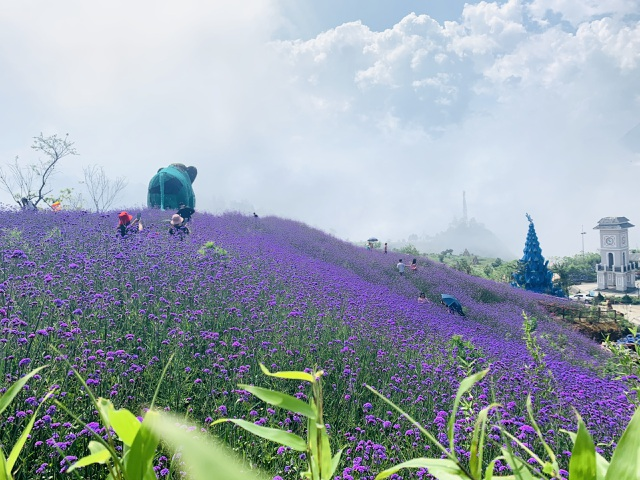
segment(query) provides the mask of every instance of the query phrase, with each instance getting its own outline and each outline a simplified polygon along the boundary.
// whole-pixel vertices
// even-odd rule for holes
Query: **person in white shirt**
[[[405,269],[405,265],[402,260],[403,259],[400,259],[397,265],[397,268],[401,276],[402,274],[403,276]]]

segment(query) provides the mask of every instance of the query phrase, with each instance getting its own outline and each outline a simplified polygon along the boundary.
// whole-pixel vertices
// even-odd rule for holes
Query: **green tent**
[[[173,164],[169,166],[158,170],[149,183],[147,202],[149,208],[172,209],[178,209],[180,202],[195,209],[196,198],[192,186],[193,181],[197,175],[197,171],[195,167],[187,167],[182,164]]]

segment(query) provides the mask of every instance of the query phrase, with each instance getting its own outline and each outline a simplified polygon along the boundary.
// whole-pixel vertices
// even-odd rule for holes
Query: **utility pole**
[[[584,230],[583,224],[581,227],[582,245],[582,257],[584,261],[585,252],[584,247],[584,236],[586,233]]]

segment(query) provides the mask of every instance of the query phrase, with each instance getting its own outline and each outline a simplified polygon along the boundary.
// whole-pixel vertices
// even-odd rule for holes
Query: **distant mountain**
[[[435,235],[427,239],[422,239],[411,243],[420,251],[427,253],[438,253],[447,249],[453,249],[454,254],[462,254],[466,249],[469,253],[485,257],[497,257],[508,260],[517,258],[496,235],[480,223],[476,222],[473,217],[469,220],[463,220],[455,221],[450,225],[448,229]]]

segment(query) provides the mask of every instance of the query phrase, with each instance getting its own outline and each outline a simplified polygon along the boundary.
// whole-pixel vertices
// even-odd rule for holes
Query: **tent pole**
[[[160,207],[163,212],[164,210],[164,173],[160,171],[159,175],[160,189]]]

